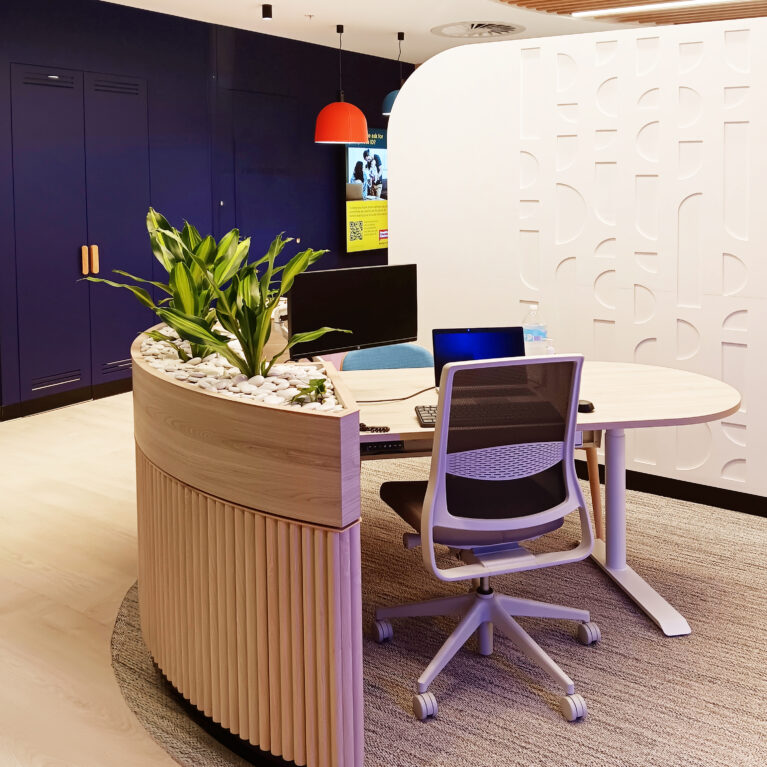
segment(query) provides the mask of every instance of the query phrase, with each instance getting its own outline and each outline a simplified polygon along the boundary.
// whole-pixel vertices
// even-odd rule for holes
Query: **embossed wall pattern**
[[[530,303],[538,301],[559,352],[584,352],[587,358],[648,363],[690,370],[726,380],[743,394],[743,409],[719,424],[628,431],[628,468],[751,493],[767,494],[767,362],[767,183],[767,20],[744,20],[497,43],[443,59],[441,77],[461,78],[453,69],[472,70],[474,94],[458,85],[454,97],[465,117],[427,101],[432,138],[448,148],[454,182],[438,204],[450,216],[452,240],[465,249],[470,239],[459,229],[466,225],[473,235],[472,256],[459,268],[499,278],[477,282],[482,294],[463,301],[473,312],[458,322],[519,323]],[[421,331],[449,320],[445,306],[457,306],[449,284],[458,274],[452,245],[433,236],[440,218],[426,211],[419,227],[430,235],[420,244],[399,197],[408,181],[406,164],[411,146],[396,155],[402,143],[418,146],[421,170],[428,176],[427,138],[405,139],[400,132],[413,129],[415,102],[403,99],[402,122],[395,111],[389,135],[391,150],[390,259],[396,263],[421,250],[439,252],[439,297],[432,298],[421,288]],[[439,57],[412,77],[414,100],[437,74]],[[477,67],[490,73],[492,88],[478,84]],[[428,266],[419,276],[431,283],[435,274]],[[482,212],[476,203],[482,194],[491,198]],[[461,217],[461,207],[475,214]]]

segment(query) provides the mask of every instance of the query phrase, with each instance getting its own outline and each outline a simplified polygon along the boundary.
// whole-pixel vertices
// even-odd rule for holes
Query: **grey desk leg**
[[[592,556],[595,561],[626,594],[659,626],[666,636],[686,635],[692,632],[689,625],[683,616],[634,571],[626,564],[626,511],[625,434],[623,429],[612,429],[605,432],[605,469],[606,541],[596,540]]]

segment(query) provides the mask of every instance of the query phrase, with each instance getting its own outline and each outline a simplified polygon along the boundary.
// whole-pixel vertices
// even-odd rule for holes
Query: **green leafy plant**
[[[222,328],[237,339],[241,352],[231,347],[231,338],[213,329],[207,321],[174,308],[161,309],[156,312],[186,340],[205,345],[219,353],[233,365],[250,377],[258,374],[266,375],[279,357],[296,344],[314,340],[329,332],[351,332],[329,327],[292,335],[278,353],[270,357],[265,356],[265,348],[271,333],[271,315],[278,302],[292,286],[296,276],[315,262],[327,251],[306,249],[296,254],[284,266],[275,266],[275,260],[292,238],[284,238],[281,232],[272,242],[266,255],[257,261],[240,268],[226,288],[220,288],[210,271],[205,271],[207,281],[216,298],[215,315]],[[258,267],[263,264],[263,273],[259,274]]]
[[[317,402],[322,403],[327,395],[326,384],[325,379],[311,379],[306,387],[301,388],[298,393],[292,397],[291,402],[299,402],[303,403],[310,402]]]
[[[215,296],[210,281],[219,286],[227,284],[247,258],[250,246],[250,237],[240,241],[238,229],[231,230],[217,243],[212,236],[202,237],[195,227],[186,222],[181,230],[172,227],[165,217],[150,207],[147,215],[146,224],[153,253],[168,274],[168,283],[144,279],[119,269],[114,272],[137,283],[149,284],[168,295],[159,302],[159,306],[178,311],[201,319],[211,328],[215,320],[215,312],[212,306]],[[137,299],[154,311],[156,307],[148,291],[140,287],[97,277],[86,277],[87,280],[130,290]],[[204,344],[191,342],[192,355],[203,357],[212,351]],[[147,335],[158,341],[168,341],[167,337],[157,331],[147,331]],[[189,359],[184,351],[174,346],[181,359]]]
[[[304,249],[281,266],[275,266],[276,259],[292,239],[279,234],[272,242],[266,254],[253,263],[247,263],[251,238],[240,241],[238,229],[231,230],[217,243],[212,236],[202,237],[195,227],[185,222],[182,231],[172,227],[163,216],[150,208],[146,221],[153,253],[168,273],[168,283],[144,279],[120,270],[114,272],[137,283],[150,284],[167,295],[156,304],[148,290],[136,284],[127,284],[96,277],[84,278],[128,290],[191,346],[192,355],[202,357],[216,351],[247,376],[266,375],[279,357],[296,344],[314,340],[329,332],[351,332],[328,327],[293,335],[277,354],[267,358],[265,350],[272,328],[271,316],[278,302],[289,290],[296,276],[318,260],[327,250]],[[155,340],[169,342],[168,337],[158,331],[146,331]],[[190,357],[183,349],[171,344],[184,361]]]

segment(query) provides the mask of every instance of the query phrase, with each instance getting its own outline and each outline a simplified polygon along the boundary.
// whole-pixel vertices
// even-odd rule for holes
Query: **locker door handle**
[[[83,276],[87,276],[89,273],[89,266],[88,247],[84,245],[81,248],[81,271]]]
[[[99,274],[99,250],[97,245],[90,245],[90,270],[92,274]]]

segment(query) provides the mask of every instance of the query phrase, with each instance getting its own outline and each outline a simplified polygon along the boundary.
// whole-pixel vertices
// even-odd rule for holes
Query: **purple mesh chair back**
[[[484,549],[498,551],[560,527],[565,516],[577,509],[586,510],[574,464],[577,406],[583,357],[576,355],[555,355],[547,357],[519,358],[446,364],[440,382],[440,396],[430,479],[423,510],[421,535],[425,558],[434,541],[461,548],[472,548],[480,557]],[[586,515],[588,546],[592,546],[592,532]]]

